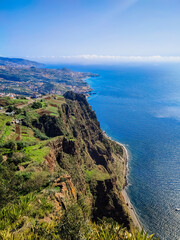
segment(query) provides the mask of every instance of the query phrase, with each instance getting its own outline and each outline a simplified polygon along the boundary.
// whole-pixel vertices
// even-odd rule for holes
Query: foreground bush
[[[110,220],[104,220],[106,221],[101,221],[101,223],[100,224],[96,224],[94,223],[92,227],[92,231],[91,232],[87,234],[86,239],[91,240],[150,240],[154,239],[153,236],[153,235],[148,236],[142,229],[142,231],[136,230],[135,232],[131,233],[127,231],[127,229],[115,222]]]

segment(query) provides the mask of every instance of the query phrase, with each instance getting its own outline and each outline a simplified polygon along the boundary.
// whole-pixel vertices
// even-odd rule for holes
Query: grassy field
[[[58,116],[58,108],[61,104],[65,103],[64,96],[49,96],[45,98],[36,101],[41,103],[41,108],[37,109],[31,108],[31,104],[22,108],[21,107],[21,112],[12,116],[8,116],[4,113],[0,113],[0,144],[5,144],[11,141],[17,142],[21,141],[29,144],[30,146],[24,147],[23,151],[31,158],[38,162],[42,162],[44,158],[49,152],[49,147],[46,147],[47,141],[43,141],[38,138],[38,136],[35,136],[35,131],[32,125],[32,121],[38,121],[39,117],[44,114],[49,115]],[[5,98],[1,98],[1,102],[6,104],[6,107],[12,105],[17,107],[23,104],[27,104],[29,100],[23,99],[11,99],[7,97],[3,97]],[[12,123],[12,121],[18,119],[22,121],[25,120],[27,126],[21,124]],[[5,150],[0,149],[2,153],[8,152],[7,149],[2,148]],[[43,132],[42,135],[45,136]]]
[[[44,159],[45,156],[49,154],[50,149],[47,145],[47,143],[45,140],[44,142],[40,142],[40,143],[33,146],[29,146],[24,149],[24,151],[30,158],[39,163],[41,163]]]

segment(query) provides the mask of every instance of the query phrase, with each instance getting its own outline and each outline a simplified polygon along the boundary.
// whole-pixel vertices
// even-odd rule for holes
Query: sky
[[[180,0],[0,0],[0,56],[9,57],[19,57],[33,59],[42,62],[72,62],[79,63],[83,62],[90,63],[94,63],[130,61],[176,61],[180,62]]]

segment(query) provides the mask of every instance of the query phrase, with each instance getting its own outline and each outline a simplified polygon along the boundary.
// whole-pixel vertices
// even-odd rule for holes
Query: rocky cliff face
[[[94,220],[105,217],[109,217],[113,218],[118,222],[123,224],[128,227],[129,223],[128,217],[123,210],[119,194],[125,182],[124,175],[125,161],[123,158],[123,150],[121,146],[110,140],[105,137],[101,129],[98,121],[94,112],[89,105],[84,95],[78,94],[72,92],[68,92],[64,95],[65,101],[59,108],[58,117],[43,115],[35,122],[33,124],[50,137],[61,136],[57,139],[49,143],[51,150],[50,154],[46,158],[47,165],[51,171],[56,171],[56,167],[57,165],[67,173],[72,182],[69,195],[72,195],[72,183],[73,185],[74,199],[77,199],[82,193],[87,198],[92,210],[92,216]],[[58,196],[63,195],[60,191]]]

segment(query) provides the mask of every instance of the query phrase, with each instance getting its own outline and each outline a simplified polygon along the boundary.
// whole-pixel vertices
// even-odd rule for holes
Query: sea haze
[[[130,198],[134,206],[145,229],[150,233],[155,232],[160,239],[173,240],[180,240],[180,212],[174,210],[180,207],[180,64],[123,64],[119,66],[69,66],[72,70],[87,71],[100,74],[100,77],[87,80],[90,85],[94,90],[95,94],[88,98],[89,103],[95,111],[102,127],[113,139],[123,143],[127,146],[130,155],[129,168],[129,185],[127,191]]]

